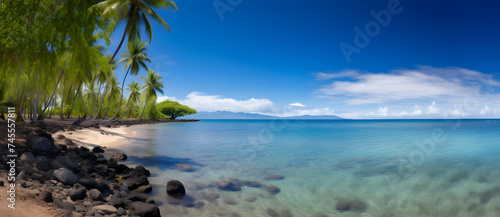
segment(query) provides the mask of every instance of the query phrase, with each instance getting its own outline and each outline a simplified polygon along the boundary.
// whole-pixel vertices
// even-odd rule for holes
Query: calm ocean
[[[380,217],[446,217],[500,217],[500,120],[205,120],[200,122],[186,123],[171,123],[155,125],[131,126],[129,130],[140,139],[130,141],[124,150],[129,157],[128,164],[141,164],[149,168],[153,174],[150,180],[153,184],[153,195],[164,216],[286,216],[307,217],[311,216]],[[165,186],[169,179],[179,179],[186,187],[187,195],[181,203],[166,199]],[[224,191],[215,186],[219,181],[235,179],[260,182],[263,188],[244,186],[238,191]],[[364,209],[339,212],[337,205],[355,200]],[[193,166],[193,170],[186,171],[179,169],[179,163]],[[277,186],[280,193],[266,191],[265,186]],[[269,180],[270,176],[278,180]]]

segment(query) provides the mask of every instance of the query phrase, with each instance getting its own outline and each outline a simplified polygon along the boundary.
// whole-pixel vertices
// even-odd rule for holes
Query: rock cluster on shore
[[[61,210],[62,216],[133,216],[150,217],[161,216],[159,208],[146,192],[150,192],[152,188],[147,177],[151,174],[147,169],[141,166],[131,168],[118,162],[128,158],[124,153],[114,153],[109,160],[103,155],[104,149],[100,147],[96,147],[91,150],[83,146],[79,147],[70,140],[60,136],[56,137],[60,142],[56,143],[51,134],[40,128],[35,129],[27,131],[25,144],[18,145],[19,160],[17,166],[17,182],[20,187],[29,189],[28,194],[48,203],[52,203]]]

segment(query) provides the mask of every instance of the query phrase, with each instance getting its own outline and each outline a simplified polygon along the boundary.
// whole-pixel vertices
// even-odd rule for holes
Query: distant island
[[[293,119],[303,119],[301,120],[309,119],[313,119],[317,120],[322,119],[328,120],[339,119],[344,119],[334,115],[330,115],[312,116],[311,115],[297,116],[281,117],[251,113],[238,112],[238,113],[226,111],[216,111],[214,112],[199,112],[195,115],[190,115],[184,118],[195,119],[250,119],[272,119],[276,118]]]

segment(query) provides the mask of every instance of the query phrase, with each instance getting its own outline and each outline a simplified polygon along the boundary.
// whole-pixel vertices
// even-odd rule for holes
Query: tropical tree
[[[153,70],[148,69],[148,73],[147,77],[141,76],[140,78],[144,80],[144,84],[142,87],[144,90],[142,94],[145,96],[146,100],[143,110],[140,117],[140,120],[142,120],[143,114],[149,99],[153,97],[156,99],[157,97],[157,91],[163,94],[163,84],[161,81],[162,77]]]
[[[152,9],[163,8],[171,8],[177,11],[177,6],[173,1],[159,0],[107,0],[97,4],[94,6],[103,9],[102,17],[110,19],[114,19],[108,30],[110,33],[114,31],[117,24],[123,22],[127,23],[119,44],[109,62],[111,62],[115,57],[123,44],[126,35],[128,35],[128,41],[131,42],[138,40],[142,40],[140,33],[140,29],[144,24],[145,31],[149,38],[150,43],[152,39],[152,28],[148,19],[151,18],[157,21],[169,31],[171,31],[170,26]]]
[[[171,120],[172,119],[175,119],[179,117],[182,117],[187,115],[196,114],[197,112],[196,110],[185,105],[183,105],[175,101],[174,101],[167,100],[162,102],[157,105],[156,109],[165,115],[169,116]]]
[[[123,92],[125,80],[129,72],[129,70],[132,75],[136,76],[141,68],[148,70],[148,68],[145,62],[147,61],[151,63],[151,59],[147,58],[146,47],[147,43],[144,43],[139,41],[135,41],[127,44],[127,50],[119,56],[123,58],[118,62],[118,64],[122,63],[126,63],[123,70],[128,69],[124,77],[122,85],[122,90],[120,99],[117,110],[113,118],[115,118],[119,112],[123,96]]]
[[[118,119],[123,118],[121,117],[125,114],[130,101],[136,102],[139,100],[140,92],[139,92],[141,88],[138,83],[138,82],[133,81],[135,82],[133,82],[127,86],[127,90],[131,92],[130,93],[126,104],[124,110],[122,114]]]
[[[119,82],[117,81],[115,76],[112,76],[108,81],[108,102],[105,110],[103,114],[102,119],[105,119],[107,112],[110,107],[110,103],[118,97],[120,97],[120,94],[121,90],[119,86]]]

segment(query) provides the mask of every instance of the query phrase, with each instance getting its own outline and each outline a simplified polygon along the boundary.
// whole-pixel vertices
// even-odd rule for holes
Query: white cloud
[[[427,114],[436,114],[438,113],[440,109],[436,107],[436,103],[435,102],[431,102],[433,103],[427,107]]]
[[[177,100],[176,97],[163,96],[159,96],[156,101],[158,103],[159,103],[166,100],[170,100],[175,101]]]
[[[489,113],[490,110],[488,106],[486,105],[482,110],[481,108],[480,115],[483,116]]]
[[[200,111],[209,111],[207,112],[216,111],[246,112],[256,113],[259,112],[268,112],[273,110],[274,106],[273,102],[268,99],[257,99],[253,98],[246,100],[238,100],[230,98],[223,98],[218,95],[206,95],[200,92],[192,92],[187,95],[187,99],[183,100],[179,100],[180,103],[187,105]]]
[[[347,69],[345,70],[340,72],[334,73],[316,72],[311,73],[319,80],[327,80],[335,78],[346,77],[354,77],[359,75],[360,74],[358,71],[358,70]]]
[[[452,110],[449,114],[452,116],[458,117],[461,116],[465,115],[461,112],[457,110]]]
[[[475,71],[455,67],[445,68],[437,68],[425,66],[415,70],[394,70],[389,73],[378,73],[360,74],[353,77],[353,81],[335,81],[328,85],[317,90],[321,96],[333,97],[348,104],[355,104],[386,103],[406,101],[451,100],[457,100],[469,97],[476,97],[479,90],[492,92],[493,86],[499,86],[500,83],[492,79],[488,75]],[[325,74],[320,76],[326,77]]]
[[[301,103],[292,103],[288,105],[291,105],[289,106],[300,107],[307,107]]]

